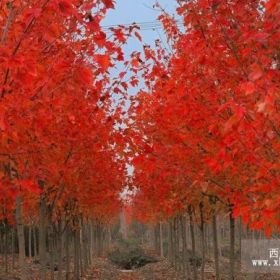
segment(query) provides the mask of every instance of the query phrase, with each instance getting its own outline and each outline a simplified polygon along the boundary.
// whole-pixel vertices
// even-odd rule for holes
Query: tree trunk
[[[22,280],[24,280],[26,279],[25,268],[25,242],[24,231],[24,227],[22,219],[22,198],[19,196],[17,196],[16,201],[16,213],[17,231],[18,235],[19,255],[19,261],[20,275]]]
[[[230,211],[230,280],[234,280],[235,278],[235,221],[233,217],[232,208]]]
[[[79,229],[75,229],[74,249],[75,252],[74,257],[74,280],[79,280],[80,278],[80,269],[79,250],[80,242]]]
[[[63,266],[62,268],[63,256],[63,249],[62,236],[63,238],[62,225],[60,221],[59,220],[58,227],[57,243],[58,259],[58,280],[62,280],[62,272]]]
[[[174,267],[175,265],[175,249],[174,242],[175,244],[174,239],[174,229],[173,225],[174,221],[173,221],[174,219],[172,218],[170,222],[170,233],[171,249],[171,262]]]
[[[5,271],[7,274],[8,270],[8,225],[6,221],[4,221],[4,251],[5,267]]]
[[[160,250],[160,257],[162,258],[164,257],[163,246],[163,235],[162,222],[159,222],[159,234]]]
[[[191,206],[189,206],[188,211],[189,212],[190,224],[191,241],[192,247],[192,253],[193,259],[194,261],[192,265],[193,265],[193,272],[194,280],[196,280],[198,279],[197,274],[197,269],[195,259],[196,261],[196,249],[195,238],[194,227],[193,214],[193,210]]]
[[[212,218],[212,222],[213,238],[214,256],[215,264],[216,280],[218,280],[220,279],[219,264],[219,251],[218,246],[217,229],[217,222],[216,215],[217,214],[213,213]]]
[[[88,254],[87,251],[88,247],[87,240],[87,236],[86,225],[82,223],[81,224],[81,256],[83,260],[83,271],[85,272],[87,270],[88,266],[88,257],[87,259]]]
[[[15,269],[15,230],[12,226],[12,269]]]
[[[239,218],[239,269],[241,272],[241,268],[242,254],[241,256],[242,248],[242,220],[243,219]]]
[[[37,240],[36,229],[36,228],[33,224],[33,231],[32,229],[33,233],[33,247],[34,257],[37,257],[38,255],[38,251]]]
[[[86,226],[87,240],[88,240],[87,249],[87,253],[88,263],[90,267],[92,264],[92,254],[91,247],[92,239],[91,241],[92,236],[91,233],[91,229],[90,220]],[[108,238],[108,245],[107,249],[109,249],[109,235]]]
[[[46,280],[46,204],[44,199],[42,198],[41,197],[40,204],[40,215],[39,234],[39,249],[40,267],[40,280]]]
[[[178,222],[177,224],[178,219],[176,216],[173,221],[174,237],[174,247],[175,255],[174,253],[175,261],[175,270],[178,271],[180,270],[180,264],[179,251],[179,247],[178,230]]]
[[[48,248],[50,264],[49,263],[51,275],[51,280],[54,280],[54,231],[51,225],[48,231]]]
[[[70,280],[70,254],[69,250],[70,242],[70,230],[67,225],[66,231],[65,242],[65,246],[66,262],[66,280]]]
[[[185,215],[182,215],[180,221],[181,226],[182,244],[182,257],[183,271],[183,275],[184,279],[190,279],[190,270],[189,261],[189,257],[187,249],[187,242],[186,225],[186,219]]]
[[[171,231],[172,227],[171,226],[171,220],[169,220],[168,223],[168,258],[169,262],[173,263],[172,262],[172,256],[173,252],[171,251],[173,251],[172,244],[172,238],[171,234],[172,236]]]
[[[203,211],[204,210],[203,203],[201,203],[199,204],[200,214],[200,222],[201,240],[202,257],[201,270],[201,280],[204,280],[205,261],[205,227]]]
[[[28,249],[29,253],[28,255],[31,259],[32,255],[32,228],[30,225],[28,228],[28,235],[29,247]]]

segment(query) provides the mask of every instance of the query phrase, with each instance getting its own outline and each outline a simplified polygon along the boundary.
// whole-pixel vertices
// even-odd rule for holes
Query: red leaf
[[[135,33],[134,33],[137,39],[141,42],[142,42],[142,37],[139,32],[135,31]]]
[[[257,33],[254,37],[255,40],[262,42],[266,40],[269,36],[269,35],[270,34],[266,33],[262,32],[264,33]]]
[[[127,72],[120,72],[119,75],[120,79],[123,79],[125,77],[126,73]]]
[[[4,120],[4,116],[5,115],[1,114],[0,119],[0,130],[5,131],[7,129],[7,125],[5,119]]]
[[[103,0],[104,4],[107,9],[114,9],[115,6],[114,1],[110,0]]]
[[[40,187],[31,180],[19,180],[19,184],[20,184],[22,188],[32,193],[39,194],[40,194],[41,190]]]
[[[28,11],[28,15],[31,15],[36,18],[40,17],[42,10],[41,8],[32,8],[34,9],[29,9]]]
[[[254,93],[255,91],[255,84],[252,82],[246,82],[248,83],[244,83],[242,86],[242,90],[246,92],[245,93],[249,95],[250,94]]]
[[[254,63],[251,67],[252,71],[249,75],[249,79],[252,81],[255,81],[261,78],[263,74],[263,72],[260,66],[256,63]]]
[[[71,4],[69,2],[65,1],[60,1],[59,4],[59,8],[61,12],[67,15],[68,15],[72,14],[73,10],[73,8]]]
[[[106,54],[102,55],[95,55],[95,59],[96,61],[102,69],[103,72],[107,71],[107,69],[111,66],[110,55]]]

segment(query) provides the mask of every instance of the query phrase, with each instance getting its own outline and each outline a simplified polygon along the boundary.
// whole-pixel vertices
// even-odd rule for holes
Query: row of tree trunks
[[[239,265],[241,257],[241,238],[248,238],[249,235],[243,231],[241,221],[239,220],[237,229],[236,221],[233,217],[231,209],[230,209],[227,221],[227,225],[222,221],[218,221],[215,210],[207,214],[207,220],[206,222],[203,202],[200,203],[196,214],[194,208],[190,205],[187,209],[187,211],[169,219],[167,223],[160,222],[154,226],[154,245],[158,255],[167,257],[170,262],[175,269],[184,279],[203,280],[207,279],[205,272],[206,259],[209,258],[213,259],[214,263],[213,269],[217,280],[221,279],[220,262],[221,260],[220,255],[226,253],[221,251],[229,248],[228,255],[229,260],[228,277],[232,280],[236,279],[237,265],[237,256],[239,259]],[[226,236],[219,236],[219,231],[223,234],[228,233],[227,242],[220,243]],[[199,260],[200,264],[198,266],[194,264]],[[239,251],[237,255],[237,248]]]
[[[1,245],[0,252],[3,256],[3,269],[7,272],[15,267],[15,253],[18,254],[18,266],[21,280],[28,279],[29,267],[25,257],[34,257],[38,262],[40,266],[39,276],[41,280],[51,279],[54,280],[68,280],[72,279],[77,280],[81,279],[92,264],[93,259],[93,255],[98,256],[104,255],[104,251],[108,250],[110,245],[111,237],[109,228],[98,221],[89,221],[78,217],[74,217],[70,219],[57,219],[52,222],[50,208],[42,197],[40,204],[40,208],[39,225],[33,223],[28,226],[24,225],[24,220],[22,214],[22,199],[19,195],[16,199],[16,229],[9,225],[4,220],[0,226]],[[8,257],[12,254],[12,267],[9,267]]]

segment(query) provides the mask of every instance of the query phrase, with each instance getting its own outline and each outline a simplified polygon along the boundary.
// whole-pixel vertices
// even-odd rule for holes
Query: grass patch
[[[150,256],[139,246],[136,243],[122,240],[113,251],[109,253],[109,260],[116,265],[122,269],[129,270],[134,269],[145,266],[147,264],[157,262],[155,258]]]

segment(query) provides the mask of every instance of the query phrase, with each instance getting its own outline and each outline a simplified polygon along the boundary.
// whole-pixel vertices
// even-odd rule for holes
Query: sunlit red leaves
[[[4,114],[2,113],[0,116],[0,133],[2,129],[2,131],[5,131],[7,127],[7,122],[6,122]]]
[[[125,43],[126,41],[126,36],[123,29],[121,27],[119,28],[111,28],[112,31],[117,41],[119,41],[121,43]]]
[[[247,83],[243,83],[241,86],[241,90],[245,92],[244,93],[249,95],[254,93],[256,91],[256,87],[254,83],[252,82],[245,82]]]
[[[30,1],[27,8],[24,1],[12,1],[20,7],[16,19],[12,17],[12,23],[9,27],[5,44],[0,46],[1,74],[2,79],[1,88],[2,97],[1,102],[0,130],[1,150],[0,161],[1,167],[8,164],[11,156],[13,163],[12,178],[6,178],[12,187],[7,188],[9,199],[14,198],[20,190],[24,203],[24,214],[28,213],[28,206],[37,207],[39,196],[43,193],[50,204],[59,193],[63,193],[54,205],[62,212],[66,203],[74,197],[77,203],[76,208],[90,216],[96,215],[108,221],[117,213],[120,206],[118,195],[123,185],[124,172],[122,163],[117,164],[112,147],[117,139],[113,132],[114,116],[109,116],[110,97],[107,89],[110,85],[108,70],[115,61],[123,58],[120,43],[108,38],[101,29],[100,22],[104,17],[107,9],[114,7],[114,1],[68,1],[54,0],[40,7],[38,1]],[[6,17],[0,24],[4,27],[9,13],[1,13],[0,16]],[[45,182],[39,188],[37,177]],[[111,206],[106,208],[108,214],[104,214],[104,205]],[[26,28],[31,22],[35,22],[31,28]],[[97,6],[101,7],[98,13],[94,10]],[[9,54],[16,49],[15,55]],[[103,49],[103,54],[98,50]],[[12,200],[10,207],[14,205]]]
[[[224,125],[223,132],[223,134],[225,134],[229,132],[233,129],[237,127],[239,123],[244,117],[244,109],[239,107],[239,108],[236,109],[236,111],[228,120]]]
[[[98,54],[96,55],[95,56],[95,60],[101,69],[102,72],[106,72],[111,65],[111,58],[109,54]]]
[[[104,3],[106,8],[109,9],[113,9],[115,6],[115,1],[113,0],[103,0]]]
[[[259,79],[263,76],[263,71],[260,66],[256,63],[252,64],[250,68],[251,68],[251,71],[249,75],[249,79],[252,81],[255,81]]]
[[[31,180],[19,180],[15,182],[15,183],[19,185],[22,190],[25,191],[35,194],[40,195],[41,191],[42,191],[37,183],[33,183],[35,182]]]
[[[71,1],[59,1],[58,4],[59,8],[61,12],[67,15],[71,15],[73,13],[74,9],[71,3]]]
[[[164,48],[159,45],[156,51],[148,47],[144,48],[146,59],[153,64],[146,67],[150,69],[143,74],[149,87],[149,94],[141,93],[138,97],[139,106],[135,105],[135,129],[144,139],[136,142],[142,147],[137,150],[141,155],[136,157],[135,182],[140,188],[139,200],[144,200],[139,205],[146,204],[159,214],[156,204],[156,195],[160,195],[164,184],[168,184],[178,197],[184,196],[185,204],[201,200],[201,191],[214,194],[226,204],[230,202],[234,204],[236,216],[242,216],[244,223],[252,223],[252,227],[264,230],[268,237],[274,229],[272,225],[280,211],[276,208],[278,193],[272,178],[277,178],[279,171],[273,163],[278,162],[279,146],[275,140],[275,133],[279,133],[279,128],[274,125],[279,122],[278,106],[279,84],[279,48],[274,44],[275,39],[279,44],[278,32],[279,4],[272,0],[267,2],[262,17],[255,4],[249,1],[239,2],[230,7],[221,3],[213,6],[207,0],[184,2],[177,11],[184,19],[184,25],[187,31],[179,36],[173,19],[164,13],[160,18],[170,39],[172,38],[172,50],[174,54],[164,55]],[[171,170],[175,165],[178,171],[173,182],[169,176],[159,179],[158,172],[166,173]],[[136,70],[144,67],[136,54],[132,59],[132,65]],[[161,204],[166,208],[174,206],[174,201],[161,197]],[[157,147],[152,153],[142,144],[148,141]],[[202,184],[207,178],[212,182],[207,188]],[[150,188],[155,189],[155,193],[150,192]],[[151,163],[152,158],[156,169]],[[192,182],[197,182],[194,188]],[[253,215],[259,215],[256,220]]]
[[[42,10],[41,8],[32,8],[34,9],[29,9],[26,14],[28,15],[26,16],[31,16],[32,19],[33,17],[36,18],[40,17]]]

